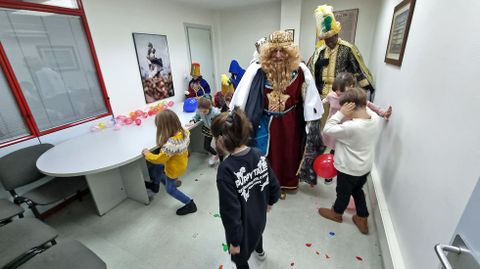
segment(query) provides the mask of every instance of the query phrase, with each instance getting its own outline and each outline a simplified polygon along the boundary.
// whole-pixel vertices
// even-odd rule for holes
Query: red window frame
[[[67,15],[72,15],[80,17],[89,47],[91,56],[94,64],[101,90],[107,110],[107,113],[95,116],[79,121],[70,123],[42,131],[39,130],[22,92],[20,86],[3,47],[0,41],[0,66],[5,76],[15,98],[22,115],[30,131],[29,135],[2,143],[0,147],[1,148],[37,137],[45,135],[98,119],[106,116],[113,115],[112,110],[97,56],[86,17],[81,0],[76,0],[78,8],[66,8],[33,3],[24,2],[17,0],[0,0],[0,8],[20,9],[33,11],[53,13]]]

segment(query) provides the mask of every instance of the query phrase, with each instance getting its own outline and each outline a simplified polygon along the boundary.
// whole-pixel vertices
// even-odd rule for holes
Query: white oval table
[[[37,168],[44,174],[57,177],[69,177],[83,175],[85,176],[96,206],[99,215],[103,215],[127,198],[146,204],[150,204],[144,182],[148,175],[146,164],[141,151],[145,148],[151,149],[156,148],[156,129],[153,116],[142,120],[141,127],[134,124],[123,126],[119,131],[109,128],[96,132],[92,132],[72,139],[57,145],[43,154],[37,161]],[[191,127],[191,139],[190,150],[196,151],[201,150],[202,138],[201,131],[197,124]],[[192,118],[196,114],[183,112],[183,103],[178,103],[171,108],[179,117],[182,125],[186,125]]]

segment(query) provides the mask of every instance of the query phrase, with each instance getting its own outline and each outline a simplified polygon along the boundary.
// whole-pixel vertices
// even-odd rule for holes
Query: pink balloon
[[[121,125],[122,124],[118,123],[114,125],[114,129],[115,131],[120,130],[121,126]]]
[[[127,119],[127,117],[123,115],[118,116],[116,117],[116,121],[122,123],[126,120],[124,119]]]
[[[143,111],[141,110],[136,110],[136,112],[135,113],[137,117],[139,117],[143,115]]]
[[[168,104],[169,107],[173,107],[174,103],[174,101],[169,101]]]
[[[144,119],[148,118],[149,114],[148,116],[148,113],[144,113],[142,114],[142,118],[144,118]]]
[[[140,126],[142,122],[141,119],[136,119],[135,122],[136,125],[139,126]]]
[[[133,120],[131,118],[127,118],[126,120],[125,118],[124,124],[129,125],[133,123]]]

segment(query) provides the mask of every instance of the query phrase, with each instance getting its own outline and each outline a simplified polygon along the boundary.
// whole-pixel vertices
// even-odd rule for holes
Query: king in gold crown
[[[292,45],[293,41],[293,34],[290,32],[280,31],[276,31],[269,35],[267,42],[271,44],[273,44],[277,46],[287,46]]]

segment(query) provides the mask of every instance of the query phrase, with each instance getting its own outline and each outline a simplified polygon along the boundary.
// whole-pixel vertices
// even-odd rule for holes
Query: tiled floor
[[[82,202],[76,202],[47,219],[47,223],[56,228],[60,234],[60,238],[73,238],[82,242],[100,256],[110,269],[193,268],[227,268],[228,255],[223,251],[224,233],[220,218],[215,216],[218,211],[218,197],[215,181],[216,169],[207,167],[205,155],[193,154],[190,160],[188,173],[182,177],[183,185],[180,189],[194,199],[199,209],[197,213],[181,217],[175,215],[175,210],[182,205],[167,195],[162,188],[148,206],[129,200],[124,202],[102,217],[97,216],[92,199],[88,197]],[[362,268],[380,269],[382,263],[377,241],[376,230],[370,217],[370,235],[366,236],[359,233],[351,220],[351,213],[347,212],[344,217],[344,223],[339,224],[319,218],[317,207],[330,206],[335,197],[335,184],[326,186],[322,183],[313,188],[303,183],[297,193],[287,195],[287,199],[279,201],[269,215],[267,227],[264,236],[264,245],[268,258],[263,262],[258,262],[253,255],[250,264],[251,268],[347,268]]]

